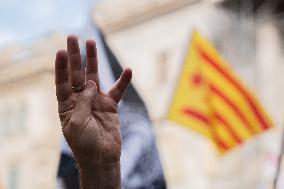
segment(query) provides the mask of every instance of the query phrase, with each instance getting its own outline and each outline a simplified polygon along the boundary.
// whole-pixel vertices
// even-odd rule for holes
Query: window
[[[0,136],[3,136],[5,131],[6,125],[5,127],[4,120],[4,112],[0,107]]]
[[[8,183],[8,188],[11,189],[17,189],[18,187],[18,170],[16,166],[11,166],[10,170],[9,171],[8,180],[9,178]]]
[[[20,104],[18,108],[16,113],[15,114],[16,125],[15,125],[17,129],[18,132],[23,133],[25,132],[26,128],[26,124],[27,110],[25,105],[24,104]]]
[[[27,121],[27,108],[25,104],[19,104],[12,106],[9,104],[4,105],[6,106],[1,107],[0,112],[0,136],[9,136],[13,135],[22,134],[26,131]]]

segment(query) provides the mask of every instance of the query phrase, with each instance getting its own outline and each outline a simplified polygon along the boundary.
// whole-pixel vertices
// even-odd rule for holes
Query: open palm
[[[56,92],[58,103],[58,110],[63,133],[74,154],[79,166],[86,167],[101,163],[115,163],[119,161],[121,149],[121,137],[117,105],[130,82],[132,74],[130,69],[125,69],[121,76],[107,93],[103,93],[100,89],[100,84],[98,74],[98,68],[96,46],[93,40],[86,41],[86,68],[82,68],[80,51],[77,36],[69,36],[67,39],[67,50],[58,50],[55,62],[55,74]]]

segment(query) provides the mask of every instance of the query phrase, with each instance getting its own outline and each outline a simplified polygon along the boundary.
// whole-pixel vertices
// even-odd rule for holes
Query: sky
[[[0,48],[14,42],[23,42],[37,38],[41,37],[40,36],[48,33],[57,31],[67,33],[75,33],[80,31],[80,28],[84,28],[88,20],[88,17],[90,13],[90,8],[94,6],[94,4],[101,0],[0,0]]]

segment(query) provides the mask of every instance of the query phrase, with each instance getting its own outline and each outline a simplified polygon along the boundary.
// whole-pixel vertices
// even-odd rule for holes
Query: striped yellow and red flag
[[[205,136],[212,139],[222,154],[226,152],[242,143],[253,136],[266,130],[273,127],[272,121],[262,106],[257,99],[244,85],[232,71],[211,43],[196,31],[193,31],[192,40],[185,61],[180,79],[169,111],[168,118],[180,124],[193,129]]]

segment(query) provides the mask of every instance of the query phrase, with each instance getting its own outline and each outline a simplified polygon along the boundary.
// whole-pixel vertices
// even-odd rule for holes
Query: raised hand
[[[120,155],[121,151],[121,135],[118,114],[118,109],[117,105],[131,80],[132,74],[131,69],[125,69],[117,81],[107,93],[103,93],[100,89],[100,83],[98,75],[98,69],[96,45],[93,40],[86,41],[86,69],[82,65],[78,40],[76,36],[69,36],[67,39],[67,50],[58,50],[55,62],[55,74],[56,92],[58,103],[58,111],[61,122],[63,133],[70,147],[73,152],[81,172],[85,172],[85,177],[90,177],[89,173],[94,171],[98,174],[105,175],[107,170],[114,172],[112,166],[119,170]],[[96,183],[97,188],[112,187],[102,184]],[[85,187],[83,183],[83,188],[88,188],[85,183]],[[100,175],[96,175],[98,178]]]

